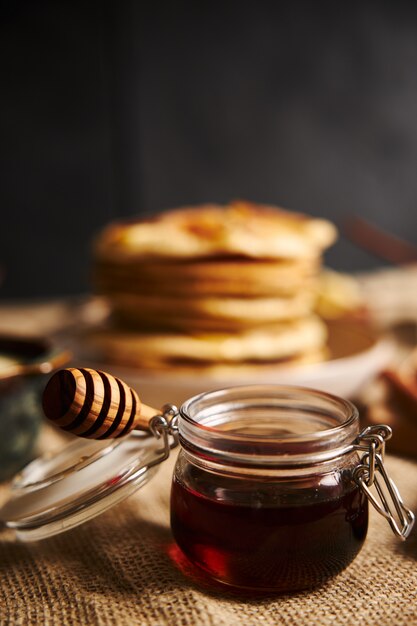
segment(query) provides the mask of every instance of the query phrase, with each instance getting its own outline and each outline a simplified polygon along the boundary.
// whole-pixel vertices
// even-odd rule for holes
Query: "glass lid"
[[[123,438],[102,441],[78,438],[62,450],[54,454],[48,454],[30,463],[14,480],[11,491],[11,497],[0,510],[0,518],[7,527],[14,529],[18,538],[24,541],[32,541],[46,538],[70,529],[91,519],[123,500],[145,484],[157,472],[157,465],[167,457],[173,442],[168,443],[165,437],[157,438],[149,434],[135,430]]]

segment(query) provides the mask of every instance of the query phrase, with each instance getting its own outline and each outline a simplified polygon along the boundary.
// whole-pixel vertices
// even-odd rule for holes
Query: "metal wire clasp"
[[[360,463],[353,472],[353,478],[357,484],[367,497],[376,510],[388,521],[394,533],[403,540],[408,537],[414,524],[415,516],[405,505],[394,482],[388,475],[384,465],[385,442],[393,435],[390,426],[383,425],[366,427],[358,436],[355,442],[354,448],[365,453],[362,457]],[[374,485],[379,499],[369,489]]]
[[[156,439],[160,439],[162,437],[164,447],[160,456],[147,467],[158,464],[169,458],[170,450],[178,446],[178,416],[179,412],[177,407],[172,404],[166,404],[162,407],[161,414],[155,415],[151,420],[149,425],[151,433]]]

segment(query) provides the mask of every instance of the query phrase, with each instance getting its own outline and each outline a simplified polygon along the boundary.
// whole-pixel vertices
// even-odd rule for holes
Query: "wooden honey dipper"
[[[153,416],[160,415],[161,411],[141,403],[136,392],[121,380],[107,373],[87,368],[68,368],[56,372],[48,382],[43,394],[43,408],[45,416],[62,429],[82,437],[97,439],[101,439],[121,437],[128,434],[133,429],[139,429],[148,430]]]

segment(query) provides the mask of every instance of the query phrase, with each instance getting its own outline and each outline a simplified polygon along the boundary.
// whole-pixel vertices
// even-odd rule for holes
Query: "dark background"
[[[4,272],[0,298],[28,297],[78,293],[89,290],[90,243],[93,236],[106,222],[119,217],[150,213],[178,205],[241,198],[277,204],[334,220],[343,229],[345,217],[355,213],[417,245],[417,8],[415,2],[334,2],[308,1],[261,2],[184,2],[14,1],[0,1],[0,205],[1,211],[0,264]],[[349,271],[373,267],[381,262],[342,237],[326,259],[332,266]]]

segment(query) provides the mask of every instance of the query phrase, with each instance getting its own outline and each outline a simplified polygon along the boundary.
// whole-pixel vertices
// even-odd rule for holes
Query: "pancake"
[[[137,333],[112,328],[92,331],[85,339],[100,358],[110,361],[143,368],[179,363],[224,364],[233,364],[245,362],[271,362],[287,358],[299,356],[322,349],[326,338],[326,327],[317,317],[311,317],[305,319],[267,326],[236,334],[222,333],[191,334],[179,333]]]
[[[141,327],[167,329],[179,329],[193,331],[218,329],[232,331],[244,328],[274,323],[278,321],[297,319],[309,315],[314,305],[315,295],[313,291],[304,290],[291,297],[260,297],[256,298],[199,297],[150,296],[131,294],[122,294],[116,293],[112,295],[112,306],[114,314],[118,320],[122,320],[131,326],[137,328]]]
[[[94,283],[97,291],[103,294],[124,293],[180,295],[266,296],[294,294],[305,288],[312,289],[317,286],[318,260],[271,261],[239,259],[230,259],[193,260],[181,261],[172,259],[168,261],[155,260],[129,263],[125,259],[113,262],[97,262],[94,271]]]
[[[224,368],[234,368],[238,371],[285,362],[312,362],[323,357],[326,338],[325,326],[313,313],[316,304],[322,253],[336,238],[336,228],[327,221],[273,207],[236,200],[225,206],[210,204],[167,211],[151,219],[110,224],[97,238],[94,247],[94,279],[96,291],[107,298],[111,312],[108,328],[90,335],[89,342],[105,360],[147,369],[202,369],[220,372]]]
[[[101,261],[127,259],[131,261],[146,258],[204,258],[230,256],[241,256],[254,259],[308,259],[318,257],[325,248],[332,244],[336,238],[336,228],[327,220],[311,218],[304,215],[272,207],[241,201],[235,201],[224,207],[211,204],[168,211],[150,220],[111,224],[101,233],[95,244],[95,257]]]
[[[287,369],[288,367],[312,365],[320,362],[328,357],[328,352],[326,348],[323,348],[288,357],[265,362],[259,361],[248,361],[230,364],[218,363],[211,364],[201,363],[193,363],[191,366],[188,362],[162,363],[155,363],[155,371],[166,371],[173,375],[194,377],[197,376],[205,376],[211,379],[219,381],[225,380],[230,381],[236,380],[236,384],[241,384],[242,380],[256,378],[258,381],[261,374],[266,377],[279,376],[280,369]],[[152,364],[145,369],[153,371]]]

